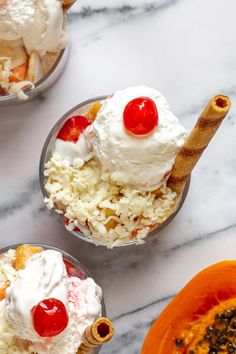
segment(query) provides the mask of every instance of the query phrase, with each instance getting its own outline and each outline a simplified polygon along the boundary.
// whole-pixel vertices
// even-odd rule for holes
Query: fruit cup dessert
[[[41,0],[37,1],[31,0],[2,0],[0,3],[0,103],[24,100],[34,96],[35,92],[43,91],[47,88],[54,82],[61,72],[66,60],[68,49],[64,50],[67,43],[67,39],[65,15],[65,9],[69,5],[58,0]]]
[[[159,227],[174,214],[182,199],[186,184],[193,167],[229,109],[230,105],[229,99],[224,96],[217,96],[212,99],[190,135],[186,138],[186,131],[177,118],[170,110],[166,99],[156,90],[143,86],[138,86],[119,91],[108,97],[83,103],[63,117],[52,130],[45,144],[41,160],[41,184],[47,206],[57,212],[64,220],[66,228],[73,233],[91,242],[109,247],[125,245],[132,243],[141,244],[150,231]]]
[[[205,269],[198,274],[185,286],[160,315],[158,319],[155,321],[145,339],[141,353],[146,354],[221,354],[236,353],[236,344],[235,340],[236,328],[236,285],[235,281],[236,261],[224,261],[216,264]]]
[[[102,292],[100,288],[82,267],[80,263],[65,253],[47,246],[21,245],[3,251],[0,256],[0,353],[9,354],[28,353],[33,354],[59,354],[95,353],[100,345],[111,339],[114,331],[112,324],[107,318],[101,317],[102,311]]]

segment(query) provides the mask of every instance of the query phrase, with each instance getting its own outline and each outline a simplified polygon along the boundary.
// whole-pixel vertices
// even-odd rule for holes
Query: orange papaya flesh
[[[235,322],[235,341],[236,339],[236,261],[223,261],[205,269],[195,276],[179,293],[170,303],[154,323],[145,339],[141,353],[144,354],[208,354],[212,348],[222,353],[229,353],[229,348],[235,345],[235,350],[231,352],[236,354],[236,346],[231,337],[226,335],[232,330],[232,322]],[[210,337],[208,331],[212,327],[221,334],[220,340],[222,343],[217,342],[216,334],[212,333]],[[233,312],[232,316],[225,319],[224,318],[224,313]],[[224,319],[221,323],[217,318]]]

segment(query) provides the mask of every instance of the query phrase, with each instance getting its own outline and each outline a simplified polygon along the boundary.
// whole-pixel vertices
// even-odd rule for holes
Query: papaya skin
[[[228,304],[236,306],[236,261],[224,261],[211,266],[203,270],[199,273],[181,290],[160,315],[154,323],[145,339],[142,349],[141,354],[167,354],[186,353],[182,350],[176,349],[175,339],[180,338],[183,331],[196,322],[202,317],[207,316],[207,313],[215,308],[222,309]]]

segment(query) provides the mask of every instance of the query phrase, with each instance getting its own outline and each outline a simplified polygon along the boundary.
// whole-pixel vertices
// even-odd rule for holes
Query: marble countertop
[[[71,42],[71,52],[67,67],[56,85],[41,98],[19,106],[0,108],[0,168],[1,188],[0,213],[1,247],[18,242],[34,241],[47,243],[66,250],[79,258],[90,269],[96,280],[103,288],[108,315],[115,322],[116,336],[112,342],[103,347],[101,354],[139,354],[145,335],[154,319],[173,296],[194,274],[206,266],[223,259],[234,259],[236,255],[236,220],[235,216],[236,204],[236,142],[235,137],[236,113],[235,109],[236,93],[236,26],[235,17],[236,5],[235,0],[81,0],[71,9],[69,27]],[[188,129],[192,127],[201,110],[211,96],[219,92],[229,95],[233,102],[232,110],[198,164],[192,176],[191,186],[185,203],[175,220],[155,238],[148,239],[144,245],[110,250],[85,243],[69,235],[44,206],[38,184],[38,168],[41,149],[48,132],[61,115],[73,106],[88,98],[113,92],[118,89],[137,84],[144,84],[158,89],[167,97],[172,109]]]

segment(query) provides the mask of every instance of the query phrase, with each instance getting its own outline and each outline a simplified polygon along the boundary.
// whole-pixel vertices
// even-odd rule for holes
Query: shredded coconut
[[[56,213],[62,211],[68,222],[68,229],[73,231],[77,226],[88,237],[92,238],[95,243],[108,245],[106,247],[111,247],[123,245],[131,240],[138,244],[142,243],[153,225],[160,224],[164,222],[172,212],[176,197],[176,193],[171,191],[166,185],[161,186],[160,194],[153,192],[142,192],[134,189],[130,186],[120,186],[112,182],[108,173],[103,174],[99,161],[95,158],[81,166],[77,164],[71,165],[67,160],[63,160],[59,154],[54,153],[50,160],[46,163],[45,175],[47,178],[45,188],[49,196],[45,201],[49,209],[55,208]]]
[[[15,251],[13,250],[9,250],[9,251],[0,255],[0,289],[4,288],[10,284],[11,282],[15,280],[17,272],[16,271],[14,267],[13,268],[15,257]]]
[[[11,64],[12,60],[8,57],[0,57],[0,64],[1,62],[3,69],[2,67],[1,84],[2,88],[8,89],[9,83],[9,79],[11,68]]]

